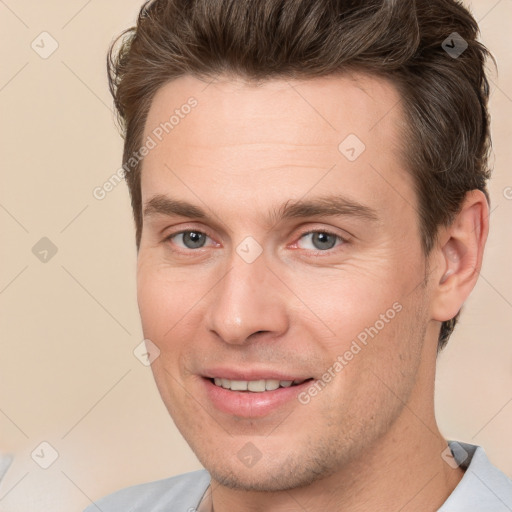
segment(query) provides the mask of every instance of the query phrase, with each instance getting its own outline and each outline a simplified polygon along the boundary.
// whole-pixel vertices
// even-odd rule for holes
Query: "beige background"
[[[141,0],[80,0],[56,1],[0,0],[1,66],[0,70],[1,152],[0,226],[1,230],[0,302],[2,327],[0,373],[0,451],[15,453],[15,461],[0,487],[0,509],[10,512],[50,511],[55,512],[81,511],[92,500],[122,487],[197,469],[200,465],[175,428],[162,405],[149,371],[132,354],[142,338],[136,302],[134,237],[127,189],[123,182],[99,202],[91,193],[119,168],[122,145],[114,124],[105,71],[105,54],[112,37],[134,22]],[[499,77],[491,75],[495,171],[491,186],[492,201],[491,228],[482,277],[466,306],[462,321],[439,362],[437,389],[438,420],[445,437],[483,445],[493,462],[512,477],[512,344],[510,338],[512,323],[511,219],[512,189],[511,163],[512,63],[510,56],[512,0],[474,0],[471,6],[482,28],[482,40],[494,52],[500,67]],[[60,47],[45,60],[30,47],[33,40],[42,47],[40,32],[48,31]],[[48,237],[59,250],[47,263],[40,262],[31,249],[42,237]],[[45,471],[30,456],[35,449],[40,461],[51,454],[48,448],[36,448],[45,440],[60,454],[54,464]]]

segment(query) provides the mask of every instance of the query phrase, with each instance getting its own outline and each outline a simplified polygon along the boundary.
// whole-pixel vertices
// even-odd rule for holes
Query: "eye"
[[[340,235],[323,230],[324,231],[312,231],[302,234],[297,244],[299,248],[307,250],[320,251],[324,252],[334,248],[346,242]],[[189,250],[201,249],[207,245],[213,245],[207,243],[210,238],[206,233],[196,230],[185,230],[169,235],[165,241],[170,241],[179,248]]]
[[[326,231],[311,231],[313,232],[304,233],[297,244],[299,248],[308,250],[325,251],[329,250],[345,242],[345,240],[339,235]]]
[[[185,249],[198,249],[204,247],[206,241],[209,237],[204,233],[199,231],[193,230],[186,231],[182,231],[171,235],[165,240],[170,240],[179,247]]]

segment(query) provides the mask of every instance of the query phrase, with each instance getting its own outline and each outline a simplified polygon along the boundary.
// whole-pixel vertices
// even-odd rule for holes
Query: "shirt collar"
[[[448,441],[449,445],[455,460],[465,471],[464,476],[438,512],[465,512],[469,510],[477,512],[512,512],[512,481],[489,461],[484,449],[480,446],[454,441]]]

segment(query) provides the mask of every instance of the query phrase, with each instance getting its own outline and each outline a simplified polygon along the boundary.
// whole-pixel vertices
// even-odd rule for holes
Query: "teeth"
[[[248,386],[248,382],[244,381],[232,380],[231,383],[230,389],[234,391],[247,391]]]
[[[215,378],[214,382],[217,386],[234,391],[241,391],[260,392],[276,390],[280,387],[287,387],[304,382],[304,380],[285,381],[281,381],[274,379],[265,379],[250,381],[233,380],[222,378]]]
[[[265,389],[268,391],[274,390],[279,388],[279,380],[269,379],[265,381]]]
[[[266,385],[265,380],[259,380],[255,381],[249,381],[247,385],[247,389],[250,391],[255,392],[262,392],[266,390]]]

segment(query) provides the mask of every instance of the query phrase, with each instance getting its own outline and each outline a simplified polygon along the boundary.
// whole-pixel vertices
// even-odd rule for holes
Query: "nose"
[[[256,334],[266,333],[271,338],[279,336],[285,333],[290,325],[286,305],[290,303],[290,297],[286,297],[287,289],[272,270],[268,267],[262,254],[255,262],[248,263],[243,260],[235,253],[229,270],[212,291],[210,304],[206,313],[206,323],[208,330],[216,335],[225,342],[231,344],[242,344],[257,337]]]

